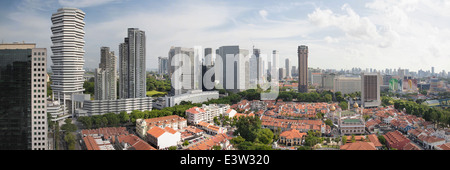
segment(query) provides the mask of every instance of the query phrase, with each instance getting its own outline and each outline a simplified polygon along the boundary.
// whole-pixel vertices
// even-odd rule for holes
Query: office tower
[[[334,88],[335,79],[336,75],[335,73],[327,73],[322,75],[322,83],[321,87],[325,90],[333,90]]]
[[[258,70],[257,69],[257,57],[254,55],[253,54],[250,58],[250,83],[251,85],[256,87],[257,81],[257,77],[258,79],[257,74]]]
[[[222,71],[217,72],[216,77],[216,81],[219,81],[222,86],[225,90],[229,90],[233,92],[239,92],[244,90],[248,87],[249,81],[248,83],[250,77],[249,70],[248,50],[240,49],[239,50],[239,46],[220,46],[217,54],[221,57],[222,61]],[[220,74],[220,76],[217,75]]]
[[[272,55],[272,70],[269,71],[272,71],[272,77],[271,75],[272,80],[277,80],[276,77],[276,76],[280,76],[278,74],[279,69],[278,66],[278,52],[277,50],[273,50]]]
[[[213,58],[212,48],[205,48],[204,51],[204,61],[203,65],[207,66],[211,66],[214,65],[213,62],[214,61]]]
[[[297,66],[292,66],[291,72],[291,76],[294,77],[298,76],[297,71],[298,71],[296,67]]]
[[[48,149],[47,132],[48,131],[46,106],[47,90],[46,76],[47,50],[44,48],[36,48],[36,44],[22,43],[15,43],[11,44],[0,44],[0,93],[2,97],[0,97],[0,150],[44,150]]]
[[[117,80],[116,71],[116,57],[109,47],[101,47],[101,61],[99,65],[99,68],[95,69],[95,97],[94,95],[95,100],[116,100],[117,98],[117,87],[116,78]]]
[[[333,91],[336,92],[340,91],[342,95],[357,92],[361,92],[361,78],[359,77],[350,77],[341,76],[334,78],[333,87]],[[330,75],[329,75],[331,77],[335,77]]]
[[[298,92],[300,92],[304,93],[308,91],[308,46],[302,45],[300,46],[298,46],[298,65],[299,83]]]
[[[197,76],[200,74],[196,72],[199,66],[198,63],[198,58],[194,54],[194,48],[171,47],[168,54],[169,67],[169,78],[177,78],[171,82],[172,84],[171,95],[178,95],[183,94],[190,90],[198,90],[202,88],[198,86],[198,81],[200,81]],[[171,66],[172,63],[178,64],[178,66]],[[174,75],[176,70],[178,70],[178,75]],[[177,86],[179,82],[180,87]],[[184,64],[190,64],[188,65],[182,65]]]
[[[256,69],[256,77],[257,81],[260,79],[262,79],[262,58],[260,56],[260,49],[258,49],[254,48],[253,50],[253,54],[255,57],[256,66],[255,68],[251,67],[251,69]]]
[[[286,77],[285,70],[284,68],[279,68],[279,80],[281,80],[279,81],[284,80],[282,79]]]
[[[158,74],[161,76],[168,73],[168,59],[167,57],[163,57],[159,56],[158,59]]]
[[[128,28],[128,37],[124,38],[124,43],[119,44],[119,98],[141,98],[146,97],[146,72],[145,68],[146,60],[146,39],[145,32],[136,28]]]
[[[74,103],[70,104],[72,98],[72,94],[82,94],[85,89],[83,88],[84,80],[83,76],[84,74],[84,52],[83,48],[85,43],[83,39],[85,33],[83,29],[85,25],[84,20],[85,13],[79,9],[73,8],[59,8],[56,13],[52,14],[51,20],[53,25],[51,27],[52,34],[51,38],[52,44],[51,49],[53,54],[51,57],[53,64],[51,68],[53,72],[51,76],[52,82],[51,86],[54,98],[66,108],[71,108],[73,114],[74,108],[72,106],[78,107]],[[65,109],[63,113],[67,113]]]
[[[286,57],[285,61],[285,65],[286,77],[290,78],[291,76],[291,64],[288,57],[287,59]]]
[[[431,67],[431,75],[434,76],[435,74],[434,67]]]
[[[382,82],[381,77],[379,73],[361,73],[361,100],[362,104],[361,105],[366,108],[371,107],[376,107],[380,105],[381,104],[380,93],[380,86]]]
[[[238,89],[240,89],[240,91],[243,91],[249,88],[250,73],[249,56],[249,50],[243,49],[239,49],[239,68],[235,68],[237,69],[235,70],[238,76],[238,80],[237,85],[238,83]]]

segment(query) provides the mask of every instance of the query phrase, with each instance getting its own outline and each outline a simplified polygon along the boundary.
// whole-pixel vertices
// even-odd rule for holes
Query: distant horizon
[[[260,49],[262,53],[270,54],[272,50],[278,50],[280,58],[277,67],[283,67],[285,58],[289,58],[293,66],[297,66],[297,45],[309,45],[308,67],[314,68],[344,70],[372,68],[380,71],[387,68],[406,69],[416,72],[421,69],[425,71],[434,66],[436,74],[444,70],[447,74],[450,70],[450,14],[450,3],[439,1],[392,1],[384,0],[356,1],[314,1],[310,0],[296,1],[292,0],[280,1],[265,0],[253,1],[220,0],[216,1],[196,0],[155,1],[131,0],[104,0],[100,1],[78,0],[17,0],[15,1],[0,1],[0,38],[4,43],[20,42],[35,43],[40,48],[47,48],[51,58],[51,15],[62,7],[74,7],[85,11],[85,68],[97,68],[100,61],[100,47],[107,46],[118,56],[118,46],[126,36],[128,28],[139,28],[147,33],[147,60],[146,67],[150,69],[157,68],[157,56],[167,57],[171,46],[189,47],[200,46],[214,49],[227,45],[238,45],[243,49],[250,50],[254,47]],[[53,65],[50,59],[48,65]]]

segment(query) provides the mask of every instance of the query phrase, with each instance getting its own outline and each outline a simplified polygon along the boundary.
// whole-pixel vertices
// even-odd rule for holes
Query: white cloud
[[[324,38],[325,42],[330,43],[335,43],[339,42],[339,40],[335,38],[329,37],[331,36],[327,36]]]
[[[102,5],[108,3],[121,1],[119,0],[58,0],[59,4],[63,6],[64,7],[74,7],[79,8],[92,7]]]
[[[269,13],[265,10],[261,10],[260,9],[259,14],[263,19],[267,19],[266,18],[268,14]]]
[[[341,9],[347,13],[345,14],[336,14],[332,11],[328,9],[322,11],[320,8],[316,8],[314,12],[310,14],[308,14],[308,18],[311,23],[316,25],[322,28],[329,27],[333,26],[338,28],[343,31],[349,36],[357,38],[367,39],[376,38],[379,36],[377,32],[376,27],[367,17],[361,17],[357,14],[351,8],[348,4],[344,4]]]

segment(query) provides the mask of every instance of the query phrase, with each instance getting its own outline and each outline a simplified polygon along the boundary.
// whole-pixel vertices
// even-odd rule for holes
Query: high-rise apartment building
[[[361,98],[362,106],[367,108],[368,107],[376,107],[380,105],[381,104],[380,91],[380,86],[382,82],[381,78],[380,73],[363,73],[365,72],[361,73]]]
[[[286,77],[288,78],[292,77],[291,72],[291,64],[289,58],[286,58],[285,61],[285,65]]]
[[[95,100],[113,100],[117,99],[117,85],[116,80],[117,82],[116,67],[116,57],[109,47],[101,47],[101,61],[98,68],[95,71],[95,91],[94,89],[95,95]]]
[[[299,80],[299,84],[298,91],[304,93],[308,91],[308,46],[304,45],[300,45],[302,46],[298,46],[298,67]]]
[[[158,73],[159,75],[163,75],[168,73],[168,58],[166,57],[160,57],[162,56],[158,57]]]
[[[47,70],[47,50],[44,48],[35,48],[37,44],[23,43],[15,43],[11,44],[0,44],[0,93],[2,97],[0,97],[0,150],[48,150],[48,145],[47,130],[48,132],[46,105],[47,91],[47,84],[46,80]]]
[[[53,72],[51,76],[52,83],[51,86],[54,98],[66,108],[71,108],[72,112],[78,105],[74,105],[74,102],[70,103],[72,99],[72,94],[82,94],[85,89],[83,88],[84,80],[83,76],[85,72],[83,68],[85,60],[84,59],[84,52],[83,48],[85,44],[84,37],[84,28],[85,24],[83,20],[85,16],[85,13],[79,9],[75,8],[60,8],[51,17],[52,24],[51,29],[52,33],[51,40],[53,44],[51,48],[53,54],[51,57],[53,64],[51,68]]]
[[[145,32],[136,28],[128,28],[128,37],[124,38],[124,42],[119,45],[119,98],[141,98],[146,97],[146,72],[145,68],[146,64],[146,39]]]

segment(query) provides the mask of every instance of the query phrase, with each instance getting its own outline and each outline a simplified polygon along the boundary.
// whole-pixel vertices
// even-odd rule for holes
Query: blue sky
[[[157,56],[166,56],[171,46],[193,47],[198,46],[216,48],[225,45],[238,45],[242,48],[251,50],[254,45],[269,56],[272,50],[278,50],[280,55],[279,67],[284,63],[284,58],[289,58],[293,65],[297,65],[297,45],[309,45],[309,66],[314,68],[349,69],[353,67],[382,69],[389,68],[405,68],[415,71],[421,69],[429,71],[433,65],[438,72],[443,70],[450,71],[450,21],[450,2],[443,0],[429,0],[425,1],[413,0],[370,0],[366,1],[354,0],[333,1],[251,0],[240,1],[236,0],[179,0],[163,1],[141,0],[4,0],[0,2],[0,39],[4,42],[34,42],[39,47],[50,49],[51,23],[50,16],[61,7],[78,7],[86,13],[85,22],[85,52],[86,67],[93,68],[98,67],[101,46],[108,46],[117,54],[118,46],[126,35],[127,28],[134,27],[146,31],[147,39],[147,68],[157,68]]]

